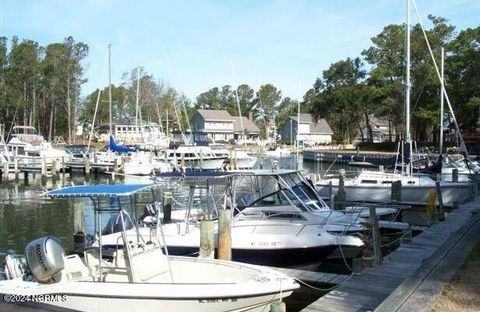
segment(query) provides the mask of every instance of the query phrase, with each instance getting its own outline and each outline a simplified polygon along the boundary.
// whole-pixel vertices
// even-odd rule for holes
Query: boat
[[[227,157],[223,155],[216,155],[214,151],[209,146],[207,134],[204,132],[192,132],[174,131],[172,135],[169,148],[163,151],[159,156],[159,158],[173,164],[177,169],[177,171],[190,170],[219,170],[223,169],[224,164],[227,160]]]
[[[25,256],[7,256],[5,271],[7,279],[0,280],[0,293],[5,301],[18,302],[25,298],[33,299],[22,303],[38,309],[82,311],[120,311],[141,309],[147,311],[268,311],[270,305],[290,295],[299,285],[292,279],[283,274],[270,269],[236,262],[186,257],[169,256],[166,249],[162,248],[160,236],[151,236],[149,240],[143,240],[142,236],[129,234],[138,229],[135,224],[127,221],[127,203],[140,192],[152,190],[153,184],[74,186],[47,192],[44,196],[52,198],[90,198],[94,205],[95,234],[100,236],[99,247],[91,247],[79,254],[66,255],[65,249],[57,238],[50,236],[40,238],[29,243],[26,248]],[[121,216],[121,234],[118,241],[125,247],[116,249],[114,253],[107,255],[102,249],[101,229],[102,217],[114,211]],[[157,234],[161,225],[157,223]]]
[[[365,220],[356,212],[347,213],[330,210],[308,182],[303,177],[299,171],[293,170],[238,170],[225,172],[188,172],[184,174],[178,173],[159,175],[156,179],[171,180],[180,180],[189,187],[188,203],[183,209],[172,213],[172,222],[163,225],[165,243],[172,254],[183,255],[195,255],[199,252],[200,232],[200,217],[216,220],[220,209],[231,208],[232,220],[231,234],[232,240],[232,259],[236,261],[273,266],[291,266],[317,263],[323,260],[339,248],[351,248],[361,252],[364,245],[360,235],[365,229]],[[195,210],[192,204],[194,195],[199,191],[203,192],[204,200],[201,204],[204,208]],[[118,233],[112,232],[101,237],[105,245],[118,241]],[[221,199],[212,197],[214,187],[225,196]],[[139,229],[143,236],[150,235],[147,227]],[[223,207],[210,207],[216,202],[224,203]],[[218,222],[214,221],[214,230],[218,232]]]
[[[38,134],[34,127],[26,126],[13,126],[6,144],[6,153],[11,163],[14,163],[15,157],[20,165],[40,165],[44,160],[47,164],[51,164],[55,161],[59,163],[63,161],[68,162],[70,158],[69,154],[63,150],[54,148],[51,143],[45,140],[42,135]]]
[[[392,173],[376,171],[371,171],[363,170],[356,177],[343,180],[346,196],[346,202],[353,202],[387,203],[391,201],[392,197],[392,184],[400,180],[401,186],[401,197],[399,203],[409,205],[426,205],[429,201],[429,192],[436,189],[436,181],[426,174],[417,173],[410,175],[406,175],[399,173]],[[467,201],[470,197],[471,188],[468,183],[456,182],[449,182],[441,181],[440,184],[443,205],[452,207],[455,202],[460,203]],[[339,188],[340,179],[338,176],[335,178],[327,178],[318,180],[314,185],[322,198],[329,198],[330,190],[335,194],[337,193]],[[438,205],[438,197],[436,201]]]
[[[424,174],[413,173],[413,165],[417,157],[413,151],[413,145],[415,145],[411,138],[410,123],[410,93],[411,89],[410,78],[410,0],[407,0],[408,6],[408,10],[406,28],[407,36],[406,79],[406,90],[405,94],[406,104],[406,114],[405,141],[399,143],[397,158],[400,162],[401,173],[396,172],[363,171],[356,177],[352,179],[345,179],[344,186],[347,201],[376,202],[386,202],[391,200],[391,187],[393,182],[400,181],[401,185],[401,196],[400,203],[404,204],[427,205],[430,190],[436,190],[436,181]],[[469,200],[471,187],[469,183],[440,181],[439,186],[442,196],[444,206],[454,206],[454,203],[461,203]],[[325,198],[330,191],[330,183],[333,194],[339,190],[340,178],[333,179],[320,179],[314,184],[318,190]],[[436,202],[440,202],[437,197]]]

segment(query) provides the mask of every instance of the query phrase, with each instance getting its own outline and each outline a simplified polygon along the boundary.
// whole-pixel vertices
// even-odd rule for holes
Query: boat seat
[[[147,250],[143,252],[132,255],[131,259],[132,263],[132,270],[134,282],[143,282],[151,279],[161,274],[165,273],[169,271],[168,258],[163,253],[161,249],[158,248],[150,250]]]
[[[89,268],[85,265],[81,258],[76,254],[71,255],[67,256],[64,259],[64,270],[66,274],[67,279],[70,281],[84,280],[88,278],[90,276],[89,272]]]

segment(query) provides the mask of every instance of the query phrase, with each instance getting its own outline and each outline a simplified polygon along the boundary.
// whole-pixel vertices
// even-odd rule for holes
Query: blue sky
[[[142,65],[149,74],[184,93],[193,101],[198,94],[216,86],[246,83],[255,88],[265,83],[273,83],[286,97],[301,98],[305,92],[330,64],[347,57],[356,57],[370,45],[370,38],[379,33],[388,24],[401,23],[405,20],[406,0],[290,0],[265,1],[259,0],[190,1],[118,0],[0,0],[1,7],[0,34],[10,38],[14,35],[36,41],[43,45],[54,42],[61,42],[68,35],[89,45],[90,51],[85,62],[87,83],[83,87],[82,94],[86,95],[97,88],[106,86],[108,82],[107,53],[107,44],[112,43],[112,83],[120,84],[122,73]],[[425,21],[428,14],[445,17],[459,30],[480,25],[480,0],[417,0],[417,5]]]

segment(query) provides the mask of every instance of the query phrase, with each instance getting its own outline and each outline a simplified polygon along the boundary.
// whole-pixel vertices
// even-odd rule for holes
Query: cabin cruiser
[[[182,183],[189,186],[188,204],[176,213],[172,211],[172,221],[163,225],[166,244],[172,254],[187,255],[195,254],[199,251],[200,233],[200,218],[216,220],[219,210],[229,208],[232,215],[232,224],[231,231],[233,260],[264,265],[303,265],[323,260],[339,247],[350,247],[360,252],[364,244],[360,237],[364,229],[364,220],[360,213],[352,211],[348,213],[330,210],[308,182],[297,170],[241,170],[235,171],[206,173],[200,172],[164,174],[156,177],[162,180],[181,179]],[[203,209],[193,209],[193,197],[198,190],[204,193]],[[111,233],[102,236],[103,243],[116,242],[118,233]],[[144,224],[154,223],[159,216],[153,216],[153,222],[150,218],[144,219]],[[148,235],[148,226],[139,229],[143,235]],[[214,193],[224,194],[223,199],[214,198]],[[214,220],[214,229],[218,232],[218,223]],[[218,202],[222,203],[223,207],[218,207]],[[215,188],[215,192],[209,188]]]
[[[173,132],[170,143],[170,148],[163,151],[163,155],[160,155],[161,158],[173,164],[179,170],[221,170],[228,157],[224,156],[216,155],[209,146],[207,134],[203,132]]]
[[[69,154],[63,150],[54,148],[51,143],[46,141],[43,136],[39,135],[34,127],[26,126],[14,126],[7,141],[6,147],[9,160],[13,163],[15,158],[17,158],[19,164],[40,164],[43,160],[48,164],[52,164],[54,161],[59,162],[68,162],[70,158]]]
[[[227,158],[225,162],[225,168],[230,170],[235,169],[251,169],[257,164],[258,157],[248,154],[246,150],[242,149],[236,149],[228,150],[224,145],[215,143],[209,145],[215,155],[223,158]]]
[[[131,185],[112,185],[74,186],[48,192],[43,195],[53,198],[90,198],[94,205],[95,235],[100,238],[98,247],[90,247],[83,252],[67,255],[61,242],[53,236],[42,237],[29,243],[26,247],[25,256],[11,255],[6,256],[5,279],[0,281],[0,294],[12,302],[19,298],[41,298],[22,303],[38,309],[58,309],[74,311],[95,311],[101,309],[107,311],[135,311],[139,309],[150,311],[269,311],[271,304],[288,296],[300,286],[292,279],[271,269],[228,261],[219,260],[169,256],[158,235],[149,236],[147,240],[142,236],[137,234],[138,228],[126,218],[128,203],[132,202],[132,196],[152,188],[153,184],[133,184]],[[101,232],[102,217],[113,211],[117,212],[121,217],[118,242],[123,248],[116,248],[112,254],[104,253]],[[157,222],[156,233],[161,233],[160,226]],[[40,300],[47,297],[51,300]]]

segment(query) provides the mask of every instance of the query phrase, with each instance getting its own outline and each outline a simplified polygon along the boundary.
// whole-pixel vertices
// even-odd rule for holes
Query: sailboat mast
[[[111,80],[111,44],[109,44],[108,47],[108,55],[109,73],[109,134],[111,135],[113,134],[112,127],[112,99]]]
[[[405,119],[406,117],[406,130],[405,128],[406,142],[411,144],[410,121],[410,97],[411,89],[410,66],[411,68],[410,60],[411,56],[410,55],[410,43],[411,45],[410,38],[410,0],[407,0],[407,11],[406,34],[406,62],[406,114]]]
[[[135,120],[135,124],[136,128],[138,126],[139,110],[139,98],[140,80],[140,69],[138,66],[137,71],[137,77],[136,94],[136,105]]]
[[[412,161],[412,142],[410,124],[410,105],[411,87],[410,68],[411,66],[410,61],[411,57],[410,52],[411,47],[410,28],[410,0],[407,0],[407,10],[406,33],[406,59],[406,112],[406,127],[405,132],[406,140],[408,151],[408,163],[406,167],[407,175],[411,175],[413,166]]]
[[[440,102],[440,121],[439,119],[440,125],[439,146],[439,152],[441,156],[443,153],[443,126],[444,106],[444,87],[445,89],[444,82],[444,49],[442,46],[441,51],[441,81]]]

